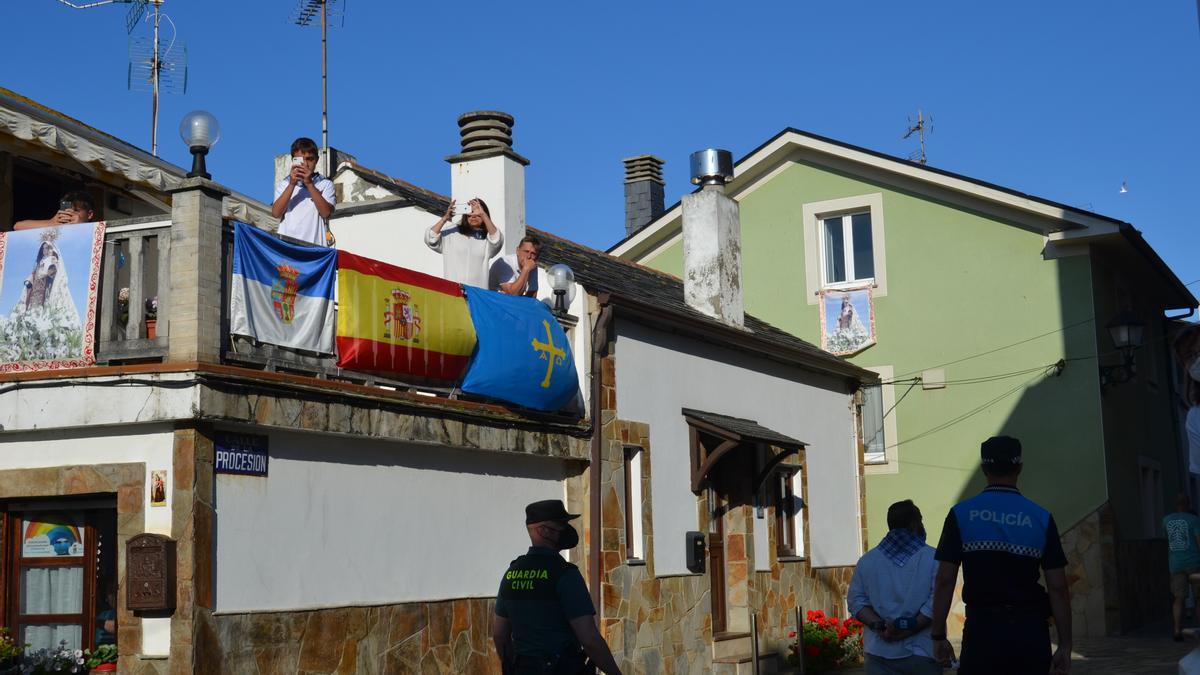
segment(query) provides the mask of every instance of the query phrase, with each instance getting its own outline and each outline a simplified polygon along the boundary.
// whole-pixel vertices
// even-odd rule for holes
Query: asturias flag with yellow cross
[[[534,298],[513,296],[469,286],[463,286],[478,342],[461,388],[465,392],[508,401],[533,409],[555,411],[563,409],[578,393],[578,379],[572,354],[565,332],[547,307]]]
[[[454,381],[462,376],[475,346],[476,336],[460,284],[338,250],[338,295],[339,301],[337,335],[338,367],[349,369],[409,375],[425,378]]]

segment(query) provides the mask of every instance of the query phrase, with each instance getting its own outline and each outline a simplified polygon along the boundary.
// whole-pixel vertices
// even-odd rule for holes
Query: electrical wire
[[[885,450],[893,449],[940,432],[958,424],[982,412],[992,405],[1026,388],[1036,381],[1049,375],[1050,369],[1049,366],[1033,377],[995,397],[956,417],[950,419],[913,436],[886,447]]]

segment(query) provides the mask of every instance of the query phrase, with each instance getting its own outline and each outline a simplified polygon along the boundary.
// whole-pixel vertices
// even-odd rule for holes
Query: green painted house
[[[875,339],[846,357],[882,375],[884,386],[862,391],[860,445],[864,450],[868,546],[885,535],[887,505],[911,497],[922,509],[934,544],[949,506],[982,488],[977,449],[984,438],[1002,433],[1020,437],[1025,447],[1024,493],[1053,511],[1069,552],[1076,634],[1102,634],[1131,629],[1168,609],[1165,549],[1158,522],[1188,481],[1175,408],[1174,369],[1169,355],[1170,315],[1188,314],[1198,302],[1130,224],[1091,212],[789,128],[738,161],[726,190],[740,205],[742,283],[746,311],[815,344],[837,337],[841,320],[856,321]],[[647,206],[639,181],[660,181],[657,171],[627,175],[627,237],[609,253],[676,275],[683,274],[682,207]],[[1134,317],[1144,326],[1143,346],[1132,351],[1132,368],[1112,341],[1108,325],[1131,323]]]

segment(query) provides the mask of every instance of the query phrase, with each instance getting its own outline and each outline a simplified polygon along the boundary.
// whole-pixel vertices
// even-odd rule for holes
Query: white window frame
[[[641,446],[631,445],[624,445],[624,461],[628,467],[628,481],[624,487],[626,492],[626,503],[630,511],[627,521],[631,527],[626,530],[626,559],[630,561],[645,561],[644,537],[642,520],[643,516],[643,500],[642,483],[644,454],[645,450]]]
[[[865,282],[873,286],[873,297],[883,297],[888,295],[884,231],[883,196],[881,192],[802,204],[802,216],[804,231],[805,278],[807,304],[816,305],[819,301],[819,294],[822,289],[862,286]],[[852,215],[857,213],[868,213],[871,221],[872,251],[874,266],[874,277],[869,279],[825,284],[824,233],[823,220],[827,218]],[[851,276],[853,265],[853,251],[850,218],[843,218],[843,226],[847,276]]]
[[[866,463],[864,469],[865,475],[892,474],[900,473],[898,444],[899,440],[897,419],[899,412],[896,402],[895,384],[882,384],[882,404],[884,412],[885,461],[880,463]],[[876,373],[885,382],[894,379],[894,366],[862,366],[866,369]]]
[[[832,289],[857,287],[865,284],[874,285],[875,281],[874,275],[867,277],[858,277],[855,271],[854,252],[853,215],[865,215],[870,218],[871,214],[869,209],[857,209],[841,213],[827,213],[819,216],[821,243],[819,247],[819,260],[822,288]],[[824,243],[827,233],[826,222],[838,218],[842,230],[843,264],[847,280],[841,281],[831,281],[825,278],[828,271],[828,260],[826,254],[827,247]],[[872,238],[872,258],[874,255]]]
[[[793,495],[799,499],[802,506],[794,516],[793,521],[795,532],[793,533],[795,558],[807,558],[807,548],[804,533],[804,527],[805,515],[808,508],[808,504],[804,490],[804,483],[803,479],[804,467],[792,473],[791,479]]]

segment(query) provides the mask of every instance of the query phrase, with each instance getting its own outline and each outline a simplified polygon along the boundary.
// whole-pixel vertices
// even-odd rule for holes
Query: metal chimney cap
[[[710,148],[695,152],[690,155],[690,163],[691,183],[699,185],[722,185],[728,182],[733,176],[733,162],[731,153],[726,150]]]

